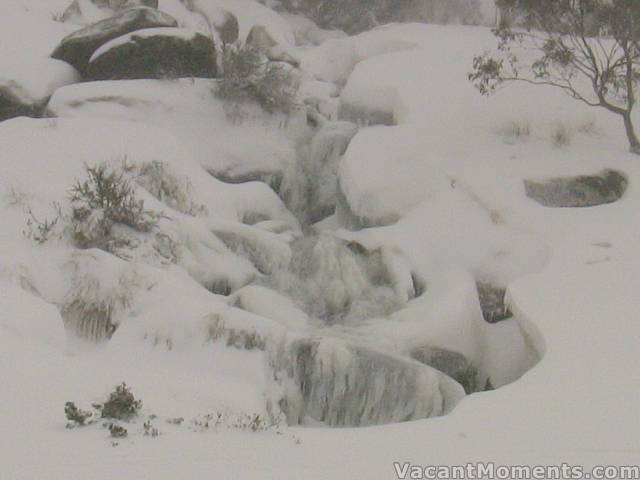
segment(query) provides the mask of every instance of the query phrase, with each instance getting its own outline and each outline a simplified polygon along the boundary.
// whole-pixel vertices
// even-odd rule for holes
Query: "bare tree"
[[[489,95],[502,85],[516,81],[559,88],[576,100],[593,107],[600,107],[622,117],[631,152],[640,154],[640,141],[634,129],[632,113],[636,103],[635,89],[640,76],[640,0],[495,0],[502,13],[507,12],[508,21],[502,21],[493,31],[498,40],[498,51],[493,54],[487,52],[474,58],[473,70],[468,76],[482,94]]]

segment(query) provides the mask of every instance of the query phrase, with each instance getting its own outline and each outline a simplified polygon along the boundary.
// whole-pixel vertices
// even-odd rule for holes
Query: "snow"
[[[370,51],[355,39],[332,40],[300,52],[307,73],[326,72],[328,81],[344,80],[365,106],[376,105],[379,88],[397,93],[384,104],[393,111],[395,126],[364,127],[356,134],[338,170],[345,199],[355,214],[384,219],[385,226],[349,232],[338,215],[323,221],[325,241],[307,261],[330,260],[316,267],[322,288],[310,288],[309,302],[338,300],[367,291],[370,267],[381,263],[346,251],[341,239],[383,258],[398,302],[390,314],[356,318],[352,324],[319,326],[292,296],[276,293],[260,271],[286,264],[301,227],[274,192],[263,183],[225,184],[208,175],[207,170],[286,171],[297,152],[288,143],[292,134],[259,117],[234,128],[209,92],[210,82],[100,82],[58,88],[48,108],[58,119],[15,119],[0,123],[0,376],[3,380],[0,449],[4,475],[12,479],[109,479],[117,472],[127,478],[345,479],[349,478],[392,479],[394,461],[445,465],[481,461],[509,464],[636,464],[640,375],[637,370],[637,280],[640,276],[637,218],[640,174],[637,158],[627,153],[620,124],[606,112],[587,109],[552,90],[515,86],[482,99],[465,80],[472,56],[494,43],[487,29],[407,25],[383,28],[364,35]],[[332,402],[328,419],[353,410],[338,410],[341,383],[353,372],[364,392],[395,399],[386,419],[398,419],[406,389],[384,393],[373,377],[358,374],[378,363],[424,370],[430,394],[434,372],[406,359],[407,350],[430,344],[464,353],[498,389],[459,398],[450,383],[456,407],[444,417],[359,429],[331,429],[307,419],[306,428],[285,428],[283,435],[219,429],[202,432],[163,423],[169,417],[191,419],[219,411],[264,414],[292,383],[274,385],[265,358],[275,354],[270,348],[305,336],[308,328],[328,346],[319,358],[336,370],[314,382]],[[170,166],[172,174],[190,181],[192,203],[206,207],[206,214],[193,216],[179,211],[140,186],[145,204],[169,213],[159,226],[181,244],[180,262],[169,266],[139,258],[129,264],[101,251],[78,251],[62,240],[38,245],[23,238],[28,206],[39,219],[51,215],[51,201],[63,201],[72,182],[83,175],[84,163],[117,162],[125,155],[135,166],[158,160]],[[160,438],[144,438],[140,424],[130,425],[130,437],[114,448],[102,428],[65,430],[62,406],[70,399],[85,407],[99,400],[124,379],[144,401],[144,414],[157,414]],[[586,209],[548,209],[525,197],[523,179],[593,173],[611,167],[627,175],[630,186],[620,202]],[[60,312],[75,284],[88,275],[99,280],[91,293],[110,296],[122,277],[132,283],[130,301],[113,317],[120,325],[110,342],[91,346],[70,341]],[[35,69],[69,27],[49,20],[54,3],[10,0],[0,5],[2,41]],[[489,279],[506,286],[513,319],[492,326],[483,322],[475,290],[476,279]],[[267,19],[286,39],[289,31],[273,12],[249,0],[222,2],[239,16],[243,30]],[[550,136],[559,123],[569,128],[571,143],[556,147]],[[238,290],[232,298],[213,293],[205,287],[224,280]],[[33,33],[34,56],[20,49],[20,28]],[[311,402],[298,411],[320,419],[323,406]],[[530,125],[529,135],[512,135],[511,121]],[[18,57],[2,55],[0,61],[10,69]],[[372,352],[369,364],[353,352]],[[341,41],[348,49],[337,54],[331,49]]]
[[[170,27],[157,27],[151,28],[140,29],[130,33],[121,36],[107,42],[98,48],[91,56],[89,63],[93,62],[106,53],[113,49],[131,42],[136,38],[148,38],[158,36],[170,37],[188,42],[192,41],[198,33],[189,29]]]

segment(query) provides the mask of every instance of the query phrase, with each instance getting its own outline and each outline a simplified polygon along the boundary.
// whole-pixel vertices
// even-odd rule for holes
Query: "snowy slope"
[[[204,285],[222,277],[238,288],[288,259],[300,226],[275,193],[263,183],[225,184],[206,172],[290,172],[295,156],[288,132],[259,117],[239,127],[228,123],[205,82],[113,82],[73,85],[56,90],[48,109],[59,119],[15,119],[0,123],[0,377],[4,386],[0,392],[0,461],[7,479],[173,479],[178,478],[281,479],[393,479],[393,461],[435,465],[487,461],[505,464],[631,464],[638,462],[640,379],[637,363],[637,280],[640,276],[638,213],[640,162],[627,152],[617,117],[585,108],[552,90],[514,86],[487,100],[465,80],[473,55],[494,43],[488,29],[409,25],[389,27],[298,51],[308,76],[347,84],[342,99],[391,112],[395,125],[360,128],[339,167],[340,187],[351,214],[368,220],[375,228],[353,231],[338,227],[335,235],[384,252],[399,252],[398,283],[411,271],[427,285],[427,294],[411,299],[388,317],[340,329],[313,329],[310,318],[286,297],[269,295],[264,286],[249,285],[230,297],[210,293]],[[355,335],[384,352],[401,353],[430,342],[466,353],[500,389],[467,396],[445,417],[368,428],[284,427],[253,433],[224,425],[208,429],[192,427],[191,420],[216,412],[265,414],[271,388],[262,351],[228,348],[223,341],[209,343],[212,324],[279,342],[287,331]],[[41,246],[24,238],[27,206],[41,219],[51,214],[51,201],[61,201],[88,161],[116,163],[125,156],[137,166],[159,160],[191,184],[190,199],[207,214],[187,215],[142,188],[145,203],[170,215],[160,226],[181,244],[181,262],[168,266],[159,261],[125,262],[98,250],[78,251],[60,240]],[[522,179],[596,173],[606,167],[625,173],[631,185],[619,203],[584,209],[548,209],[526,198]],[[123,379],[144,402],[143,413],[158,415],[159,438],[144,437],[142,422],[129,426],[130,436],[114,447],[103,428],[65,429],[63,405],[71,399],[84,406],[100,400]],[[120,327],[110,342],[99,346],[79,343],[64,331],[61,308],[81,283],[92,281],[111,294],[124,280],[132,299],[117,315]],[[33,31],[33,58],[21,54],[15,34],[0,37],[29,66],[37,65],[70,26],[49,19],[55,2],[10,0],[0,6],[2,26]],[[474,288],[476,278],[486,278],[508,287],[508,300],[515,319],[494,326],[483,322]],[[261,18],[291,44],[292,33],[275,13],[249,1],[218,1],[238,15],[242,28]],[[222,240],[230,237],[260,248],[263,256],[232,249]],[[562,124],[570,134],[569,145],[555,146],[551,134]],[[529,135],[515,136],[513,125],[529,125]],[[2,54],[0,62],[14,68],[16,57]],[[176,416],[187,419],[182,427],[163,422]],[[332,43],[350,48],[327,51]]]

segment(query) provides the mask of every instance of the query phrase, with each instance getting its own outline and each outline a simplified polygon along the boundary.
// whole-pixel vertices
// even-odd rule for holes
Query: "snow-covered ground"
[[[599,464],[630,465],[640,460],[640,372],[637,367],[638,321],[640,160],[627,152],[621,121],[607,112],[589,109],[554,90],[516,85],[483,99],[465,77],[474,55],[495,44],[488,28],[413,25],[383,27],[354,37],[333,38],[318,46],[294,46],[293,21],[249,0],[217,1],[240,19],[241,38],[255,24],[262,24],[301,61],[303,89],[319,107],[389,121],[360,128],[344,153],[312,141],[302,114],[285,121],[252,111],[241,125],[228,121],[207,80],[142,80],[75,84],[74,74],[47,56],[77,26],[53,21],[66,5],[66,1],[4,0],[0,6],[0,81],[21,81],[33,99],[52,96],[45,119],[19,118],[0,122],[0,426],[1,479],[200,479],[396,479],[393,462],[440,465],[492,462],[511,465]],[[394,381],[368,383],[376,399],[406,399],[385,387],[407,388],[393,368],[405,368],[411,350],[431,344],[464,354],[479,370],[478,380],[501,388],[465,396],[447,416],[362,428],[328,428],[308,418],[304,427],[279,426],[253,433],[230,422],[203,428],[206,415],[221,412],[233,419],[246,414],[270,415],[281,393],[273,379],[275,350],[305,338],[331,339],[322,360],[353,375],[363,368],[341,341],[380,354]],[[134,236],[134,246],[124,259],[96,249],[80,250],[57,238],[40,245],[24,236],[30,214],[41,220],[56,214],[51,202],[63,202],[75,180],[85,176],[85,165],[126,161],[146,207],[163,213],[156,233]],[[625,173],[630,186],[618,202],[590,208],[545,208],[525,196],[524,179],[595,174],[606,167]],[[84,409],[101,400],[122,380],[130,385],[161,435],[144,437],[142,421],[128,425],[129,437],[114,443],[99,425],[67,430],[62,407],[71,399]],[[339,177],[339,191],[327,184],[316,198],[338,197],[337,213],[316,227],[324,233],[305,244],[309,226],[300,224],[300,181],[308,174]],[[92,305],[108,305],[118,328],[109,342],[96,345],[74,339],[74,301],[80,298]],[[514,318],[494,325],[483,321],[474,282],[480,278],[505,287]],[[419,388],[434,387],[420,407],[429,410],[433,400],[458,402],[463,392],[431,373],[417,376]],[[175,0],[160,0],[160,7],[193,29],[198,21]],[[349,143],[354,127],[332,124],[331,142]],[[370,285],[367,268],[386,267],[390,285]],[[154,186],[153,168],[159,168],[175,195],[162,196]],[[372,253],[364,267],[343,244],[350,241]],[[356,305],[344,318],[330,313],[345,297]],[[340,158],[323,170],[308,163],[310,158]],[[332,321],[324,326],[314,314],[319,304]],[[305,261],[297,277],[286,270],[303,256]],[[560,146],[552,137],[561,128],[570,141]],[[167,424],[166,419],[184,417],[183,425]]]

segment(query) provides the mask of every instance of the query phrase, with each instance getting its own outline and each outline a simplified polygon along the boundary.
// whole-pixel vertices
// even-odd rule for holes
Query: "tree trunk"
[[[624,123],[627,136],[630,146],[630,152],[640,155],[640,141],[635,131],[632,118],[630,112],[626,112],[622,115],[623,117]]]

